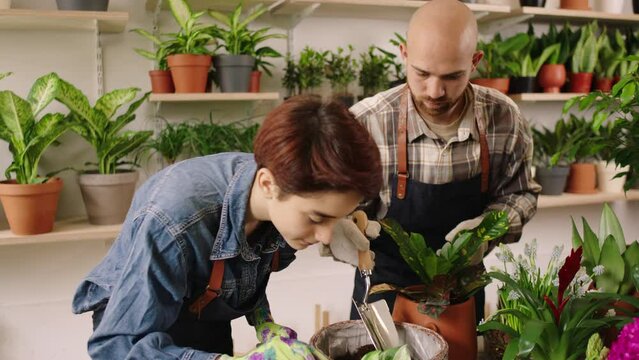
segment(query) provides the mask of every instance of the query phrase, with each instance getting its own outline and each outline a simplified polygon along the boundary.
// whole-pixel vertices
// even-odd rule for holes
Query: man
[[[509,214],[510,230],[501,242],[514,242],[520,238],[523,225],[534,215],[540,188],[531,178],[532,142],[529,127],[512,100],[494,90],[469,84],[469,78],[484,54],[477,49],[477,23],[471,11],[462,2],[451,0],[434,0],[419,8],[410,20],[406,44],[399,47],[406,66],[407,84],[396,87],[355,104],[350,110],[370,131],[380,150],[384,174],[384,183],[375,209],[377,219],[388,217],[399,221],[405,230],[422,234],[431,247],[440,248],[460,230],[474,228],[481,222],[483,214],[491,210],[504,210]],[[419,284],[419,279],[403,260],[394,241],[385,233],[371,243],[371,249],[376,253],[372,284],[389,283],[404,286]],[[356,273],[353,299],[362,299],[365,284]],[[369,302],[384,298],[392,309],[396,297],[392,292],[370,297]],[[483,317],[484,296],[483,291],[476,296],[478,321]],[[487,244],[474,257],[475,263],[479,263],[488,249]],[[350,318],[359,319],[353,307]]]

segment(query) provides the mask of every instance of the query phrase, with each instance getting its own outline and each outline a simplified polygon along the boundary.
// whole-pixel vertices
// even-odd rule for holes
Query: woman
[[[293,253],[317,242],[329,244],[334,223],[355,210],[362,201],[377,196],[382,183],[379,151],[368,133],[343,106],[335,102],[324,103],[313,97],[295,97],[287,100],[268,114],[255,139],[254,154],[228,153],[190,159],[164,169],[149,179],[137,192],[118,238],[104,259],[79,286],[73,301],[73,312],[93,311],[94,332],[87,345],[92,358],[119,359],[212,359],[217,354],[232,354],[231,320],[243,316],[261,331],[265,323],[276,332],[286,333],[286,329],[272,325],[265,290],[271,271],[286,267],[294,258]],[[272,336],[257,335],[265,341]]]

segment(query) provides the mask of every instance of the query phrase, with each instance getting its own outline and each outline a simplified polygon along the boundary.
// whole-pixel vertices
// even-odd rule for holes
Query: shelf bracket
[[[321,4],[319,3],[314,3],[304,8],[298,12],[290,15],[280,13],[285,6],[289,1],[285,0],[283,1],[279,1],[272,6],[273,10],[270,12],[271,22],[276,26],[288,30],[295,28],[298,24],[306,18],[312,15]]]
[[[508,17],[502,18],[498,20],[489,21],[479,24],[479,29],[480,33],[485,34],[497,33],[503,29],[526,21],[534,17],[534,15],[530,14],[521,15],[512,17]]]
[[[95,42],[96,58],[96,82],[97,96],[96,100],[102,96],[104,92],[103,77],[103,65],[102,50],[101,46],[100,37],[99,25],[97,19],[93,19],[94,31]]]

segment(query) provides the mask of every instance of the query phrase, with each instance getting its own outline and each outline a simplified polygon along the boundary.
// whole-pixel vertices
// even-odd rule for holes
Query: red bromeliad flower
[[[557,303],[555,304],[548,296],[544,296],[544,300],[549,306],[553,312],[556,324],[559,324],[560,315],[569,299],[569,297],[564,299],[564,294],[569,285],[572,281],[579,270],[582,256],[582,247],[580,247],[576,250],[572,249],[570,254],[566,259],[562,267],[558,273],[559,278],[558,295]]]

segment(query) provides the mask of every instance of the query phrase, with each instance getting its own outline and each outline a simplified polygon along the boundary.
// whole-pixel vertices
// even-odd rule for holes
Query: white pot
[[[611,13],[622,13],[624,6],[624,0],[592,0],[593,10],[602,12]]]
[[[11,7],[11,0],[0,0],[0,9],[10,9]]]
[[[623,191],[623,187],[625,183],[626,176],[616,178],[612,178],[618,173],[624,171],[628,171],[628,167],[621,168],[617,168],[613,161],[607,164],[603,161],[601,161],[596,164],[598,187],[601,192],[618,193]]]
[[[514,0],[480,0],[479,2],[484,4],[499,5],[503,5],[512,6],[514,2]],[[517,0],[517,5],[519,4]]]

